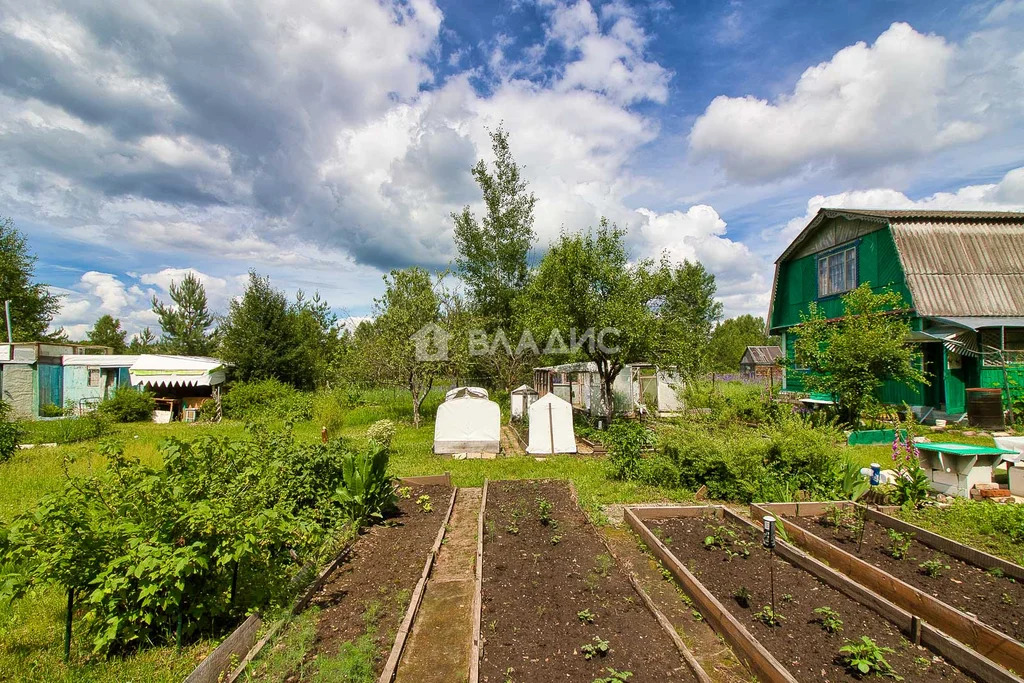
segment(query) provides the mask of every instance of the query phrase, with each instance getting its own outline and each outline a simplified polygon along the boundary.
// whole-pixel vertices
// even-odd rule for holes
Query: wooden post
[[[550,451],[553,456],[555,452],[553,429],[553,410],[552,405],[549,401],[548,407],[549,417],[549,425],[550,447]]]

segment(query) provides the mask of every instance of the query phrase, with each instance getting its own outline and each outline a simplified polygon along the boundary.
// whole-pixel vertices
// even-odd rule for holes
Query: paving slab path
[[[460,488],[444,540],[429,579],[407,643],[399,664],[395,679],[400,683],[449,683],[468,680],[474,617],[473,612],[478,522],[482,496],[482,488]]]

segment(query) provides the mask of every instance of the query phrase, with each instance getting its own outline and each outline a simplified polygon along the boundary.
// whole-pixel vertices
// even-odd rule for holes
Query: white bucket
[[[935,426],[941,428],[946,427],[947,421],[944,419],[936,419],[935,422]]]

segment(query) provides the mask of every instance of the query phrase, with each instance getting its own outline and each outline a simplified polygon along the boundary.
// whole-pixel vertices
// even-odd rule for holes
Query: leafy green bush
[[[344,519],[342,507],[331,499],[349,455],[341,442],[297,444],[290,433],[253,429],[249,437],[238,441],[206,435],[190,442],[170,438],[160,445],[163,467],[155,470],[125,456],[117,443],[104,442],[101,447],[109,466],[93,477],[70,479],[64,489],[47,496],[9,526],[8,548],[0,560],[15,569],[1,591],[13,599],[37,584],[56,584],[75,597],[80,626],[90,635],[96,652],[109,653],[174,640],[179,622],[183,637],[209,631],[229,617],[236,619],[254,608],[280,604],[290,597],[291,581],[305,560],[314,557]]]
[[[222,398],[223,415],[228,418],[242,420],[267,419],[281,419],[291,422],[310,420],[313,414],[313,397],[312,393],[300,392],[291,386],[276,379],[268,379],[259,381],[234,383]]]
[[[146,391],[140,391],[130,386],[124,385],[116,390],[113,395],[101,402],[97,408],[99,413],[114,422],[123,423],[152,421],[155,402],[153,395]]]
[[[342,461],[343,483],[335,493],[334,499],[339,503],[347,518],[359,524],[383,518],[384,513],[395,506],[396,499],[393,479],[387,472],[389,459],[388,451],[378,444],[358,453],[349,453]]]
[[[653,446],[656,440],[656,435],[641,423],[624,420],[617,420],[610,425],[604,440],[608,448],[609,458],[613,468],[613,474],[616,478],[629,480],[640,478],[642,468],[643,452]]]
[[[664,445],[659,456],[648,458],[634,469],[645,483],[684,487],[693,490],[706,485],[710,498],[748,502],[766,502],[792,500],[798,490],[806,492],[815,499],[832,499],[841,495],[847,463],[841,449],[842,433],[830,427],[814,427],[799,417],[793,415],[760,431],[734,425],[685,424],[663,430],[661,440]]]
[[[63,408],[52,403],[40,405],[39,412],[40,417],[60,417],[65,415],[65,412]]]
[[[5,462],[11,458],[15,452],[20,442],[22,435],[22,429],[19,423],[11,419],[11,409],[8,403],[0,400],[0,462]]]

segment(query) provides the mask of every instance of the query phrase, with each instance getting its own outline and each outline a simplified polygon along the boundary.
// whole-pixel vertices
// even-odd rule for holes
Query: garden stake
[[[764,530],[763,539],[763,546],[770,551],[769,565],[770,573],[771,599],[771,607],[773,618],[776,613],[775,608],[774,573],[774,550],[776,543],[776,518],[772,516],[765,516],[763,519]]]
[[[67,603],[67,611],[65,623],[64,662],[68,662],[70,658],[70,648],[72,632],[72,621],[74,601],[74,588],[68,588]]]

